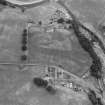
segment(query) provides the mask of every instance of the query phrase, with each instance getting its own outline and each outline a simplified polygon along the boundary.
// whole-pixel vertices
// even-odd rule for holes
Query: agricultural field
[[[90,56],[81,46],[80,42],[76,34],[77,31],[73,30],[74,26],[70,23],[72,20],[73,16],[67,17],[68,12],[66,12],[70,10],[79,22],[77,23],[81,26],[79,28],[83,27],[80,23],[87,27],[96,34],[103,43],[104,41],[104,30],[102,26],[104,25],[104,6],[105,4],[103,0],[100,1],[96,0],[64,0],[66,1],[61,0],[57,2],[47,0],[37,4],[32,4],[26,5],[20,6],[15,4],[16,7],[13,8],[8,6],[4,6],[0,5],[0,105],[94,105],[89,101],[87,93],[88,88],[95,89],[93,90],[98,90],[99,86],[101,86],[89,73],[90,68],[93,62],[92,54]],[[48,79],[48,75],[47,71],[48,67],[52,67],[53,65],[58,71],[62,70],[70,76],[69,80],[63,80],[68,83],[68,81],[73,83],[75,88],[71,88],[59,86],[55,88],[54,92],[50,93],[50,91],[45,88],[36,86],[34,82],[33,83],[33,78],[38,77],[44,77]],[[93,41],[91,41],[92,45],[98,56],[101,60],[103,64],[104,64],[104,56],[102,48],[105,47],[99,48],[101,47],[95,48],[101,43],[92,42],[97,39],[92,40],[90,34],[85,34]],[[49,79],[49,84],[53,84],[53,81]],[[30,0],[19,0],[26,2]],[[54,72],[54,75],[59,75]],[[55,68],[51,71],[56,70]],[[80,90],[76,89],[79,87]],[[94,47],[95,43],[97,45]],[[105,72],[103,70],[103,75]],[[68,7],[65,9],[64,7]],[[104,69],[104,65],[102,66]],[[59,17],[61,20],[60,22]],[[82,32],[85,33],[85,31]]]

